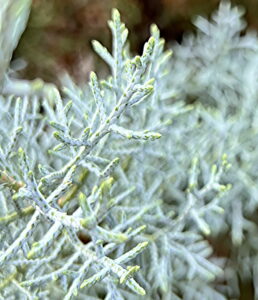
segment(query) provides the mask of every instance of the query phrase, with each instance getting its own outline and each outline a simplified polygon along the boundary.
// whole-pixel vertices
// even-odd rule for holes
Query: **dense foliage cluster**
[[[257,138],[258,128],[256,107],[258,94],[258,40],[254,34],[241,35],[244,26],[241,10],[224,1],[210,22],[200,17],[196,18],[197,33],[186,36],[181,45],[173,45],[174,57],[171,50],[164,50],[164,41],[155,25],[151,25],[151,38],[145,43],[142,56],[132,56],[129,49],[128,32],[117,10],[113,10],[112,19],[109,23],[113,38],[113,48],[111,52],[97,41],[93,41],[93,48],[110,68],[110,76],[100,81],[92,71],[88,86],[77,87],[68,76],[63,76],[63,89],[59,91],[54,85],[37,80],[31,82],[15,79],[15,74],[7,69],[3,77],[0,110],[0,228],[0,299],[144,299],[201,299],[214,300],[239,298],[240,281],[257,280],[258,272],[257,238],[258,228],[255,216],[257,209]],[[19,10],[21,19],[26,20],[28,7]],[[10,59],[10,55],[2,57],[4,67]],[[228,235],[229,246],[220,239]]]

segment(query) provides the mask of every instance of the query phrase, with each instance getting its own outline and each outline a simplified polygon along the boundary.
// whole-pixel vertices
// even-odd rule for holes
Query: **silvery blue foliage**
[[[257,122],[255,109],[257,98],[257,37],[253,34],[240,35],[244,27],[241,10],[224,1],[210,22],[200,17],[194,21],[198,29],[196,34],[186,36],[181,45],[173,45],[174,57],[170,50],[164,50],[164,41],[155,25],[151,25],[151,35],[140,56],[131,56],[127,39],[128,31],[121,21],[118,11],[114,10],[109,25],[113,38],[112,53],[97,41],[92,42],[94,50],[110,67],[110,76],[101,80],[92,71],[88,85],[79,88],[68,76],[63,76],[63,89],[59,91],[54,85],[37,80],[30,82],[15,79],[7,74],[3,82],[0,115],[0,184],[0,239],[0,294],[2,299],[123,299],[206,299],[217,300],[239,297],[239,273],[243,280],[257,278],[257,227],[253,215],[257,208],[256,167]],[[232,236],[232,245],[236,250],[234,256],[219,257],[213,241],[228,233]]]

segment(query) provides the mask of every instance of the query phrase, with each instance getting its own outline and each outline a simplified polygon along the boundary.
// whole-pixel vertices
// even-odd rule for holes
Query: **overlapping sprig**
[[[77,105],[81,105],[81,99],[74,105],[73,99],[65,104],[57,89],[51,85],[46,85],[43,97],[43,106],[48,117],[54,119],[48,123],[56,130],[53,135],[60,143],[51,151],[47,151],[53,143],[47,128],[43,135],[49,142],[33,160],[27,144],[38,143],[35,128],[47,126],[47,120],[38,113],[39,105],[34,108],[31,119],[27,109],[28,101],[21,98],[11,99],[6,111],[12,116],[11,103],[15,102],[14,117],[14,132],[2,152],[1,163],[3,169],[1,178],[2,186],[12,193],[12,201],[6,205],[11,207],[18,203],[17,211],[1,216],[1,224],[13,226],[22,217],[24,226],[15,239],[2,246],[0,263],[3,268],[12,260],[16,259],[23,252],[24,258],[17,260],[15,266],[24,268],[21,274],[23,281],[17,284],[21,290],[31,287],[42,286],[48,282],[66,277],[70,283],[65,300],[69,299],[81,288],[94,285],[98,282],[104,280],[110,285],[114,276],[136,293],[143,295],[145,291],[131,276],[140,269],[136,266],[126,269],[122,266],[142,252],[147,246],[146,242],[140,243],[114,259],[108,256],[121,244],[125,246],[127,241],[131,241],[146,227],[132,228],[134,216],[121,225],[110,227],[113,223],[105,221],[114,207],[119,205],[134,192],[133,186],[124,189],[119,187],[119,178],[113,179],[112,175],[120,163],[118,157],[111,160],[100,157],[94,153],[103,139],[113,133],[118,133],[124,137],[140,140],[161,138],[161,135],[155,132],[129,130],[118,126],[119,119],[131,107],[150,95],[153,91],[153,79],[146,78],[145,73],[149,67],[155,42],[152,36],[145,45],[142,56],[124,61],[122,53],[127,36],[125,26],[121,23],[118,11],[114,10],[110,23],[114,36],[113,56],[108,54],[114,62],[113,86],[114,96],[113,106],[104,104],[106,97],[95,73],[90,75],[90,85],[93,101],[89,102],[82,113],[87,116],[85,127],[78,126],[75,116]],[[51,262],[61,255],[66,242],[72,258],[59,270],[51,270]],[[64,153],[64,149],[68,158],[55,162],[53,158],[46,162],[40,158],[40,154],[53,157],[53,153]],[[80,268],[72,272],[72,278],[69,271],[75,261],[84,260]],[[78,237],[80,231],[92,241],[84,245]],[[9,167],[15,160],[19,167],[19,172],[12,173]],[[40,270],[41,275],[31,280],[30,274],[35,274],[35,270]],[[56,249],[50,259],[45,258],[50,249]],[[89,269],[95,270],[96,274],[86,279]],[[39,240],[31,245],[31,241],[37,236]],[[28,268],[34,262],[34,273]],[[127,78],[125,79],[122,73],[127,68]],[[115,197],[113,191],[121,190]],[[27,123],[32,123],[29,132]],[[34,134],[32,142],[28,139]],[[31,204],[24,208],[25,203]],[[37,169],[35,163],[40,163]],[[87,183],[87,177],[92,177]],[[42,268],[47,263],[48,268]],[[21,123],[27,125],[21,127]]]

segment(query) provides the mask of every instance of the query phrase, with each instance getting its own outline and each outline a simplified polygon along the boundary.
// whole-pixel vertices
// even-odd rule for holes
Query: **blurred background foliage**
[[[131,33],[130,38],[132,51],[139,51],[149,34],[149,25],[155,23],[159,26],[162,35],[168,42],[174,40],[180,42],[184,33],[193,29],[192,20],[196,15],[209,15],[218,6],[219,0],[104,0],[33,0],[32,8],[28,26],[12,58],[22,58],[28,63],[22,74],[23,78],[33,79],[39,77],[49,82],[57,82],[60,73],[67,71],[78,83],[83,82],[87,79],[90,70],[97,69],[105,70],[93,53],[90,41],[95,38],[107,46],[111,45],[109,30],[106,25],[111,10],[114,6],[119,9],[122,15],[123,22],[125,22]],[[246,18],[249,28],[258,29],[258,0],[239,0],[230,2],[246,7]]]

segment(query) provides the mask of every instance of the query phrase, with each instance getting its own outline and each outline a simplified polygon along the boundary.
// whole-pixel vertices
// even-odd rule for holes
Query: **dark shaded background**
[[[107,46],[111,45],[109,30],[107,26],[107,21],[110,17],[111,10],[114,6],[119,9],[123,20],[130,31],[131,49],[136,52],[140,50],[144,42],[148,38],[150,24],[155,23],[159,26],[162,36],[168,41],[175,40],[180,41],[184,32],[194,29],[191,23],[192,18],[197,15],[210,15],[218,6],[220,0],[34,0],[28,26],[15,53],[13,58],[23,58],[28,64],[24,70],[22,76],[29,79],[41,78],[46,81],[57,82],[60,73],[64,70],[68,71],[78,83],[86,81],[90,70],[104,67],[92,52],[90,40],[97,39]],[[239,0],[230,2],[246,7],[246,16],[250,28],[258,28],[258,0]]]

